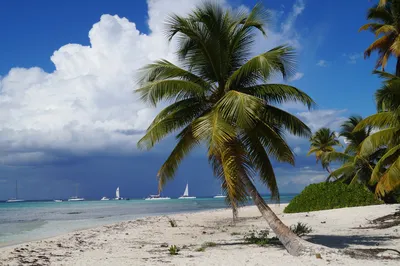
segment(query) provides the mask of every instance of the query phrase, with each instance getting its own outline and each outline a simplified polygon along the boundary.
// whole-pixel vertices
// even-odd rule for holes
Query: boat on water
[[[110,200],[110,199],[104,196],[104,197],[101,198],[101,201],[106,201]]]
[[[18,183],[16,179],[15,192],[15,198],[11,198],[6,201],[8,203],[24,202],[24,200],[23,199],[19,199],[18,196]]]
[[[54,202],[63,202],[63,200],[54,200]]]
[[[71,197],[67,200],[70,201],[83,201],[86,199],[75,196],[72,196],[74,197]]]
[[[214,196],[213,198],[217,199],[222,198],[226,198],[225,194],[224,196],[222,192],[222,188],[221,186],[221,190],[220,194]]]
[[[160,196],[160,193],[156,195],[148,195],[150,196],[144,199],[146,200],[168,200],[172,198],[168,197],[164,197]]]
[[[120,195],[120,189],[118,186],[116,190],[116,195],[115,200],[123,200],[122,196],[121,198]]]
[[[177,199],[195,199],[197,198],[193,196],[189,196],[189,189],[188,184],[187,182],[185,190],[182,196]]]
[[[68,199],[68,201],[83,201],[86,199],[79,197],[78,196],[78,185],[76,185],[76,196],[73,196]]]

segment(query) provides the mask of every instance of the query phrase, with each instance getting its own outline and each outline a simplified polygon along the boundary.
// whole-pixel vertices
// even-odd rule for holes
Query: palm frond
[[[294,51],[292,47],[286,46],[279,46],[264,53],[254,57],[248,61],[244,64],[231,75],[227,81],[226,86],[227,89],[233,89],[241,87],[242,83],[252,76],[262,79],[265,81],[269,79],[273,74],[280,73],[285,78],[291,75],[294,71],[294,65],[295,61],[294,56]]]
[[[394,128],[388,128],[379,131],[367,137],[361,144],[360,152],[360,156],[365,157],[369,156],[371,154],[381,147],[385,147],[390,146],[395,135],[396,131]]]
[[[158,80],[146,83],[144,86],[134,91],[139,94],[143,102],[149,103],[155,106],[161,101],[172,100],[176,101],[190,98],[194,97],[203,98],[205,97],[206,88],[203,87],[196,83],[190,81],[182,80]]]
[[[206,111],[207,106],[202,103],[202,102],[192,98],[191,99],[183,100],[171,105],[167,107],[159,113],[150,125],[146,131],[146,133],[138,142],[138,147],[142,149],[150,149],[158,142],[169,134],[184,127],[189,124],[192,120],[201,114]]]
[[[271,199],[276,199],[278,202],[280,198],[279,191],[273,167],[268,155],[259,139],[258,138],[256,132],[249,132],[244,136],[243,141],[244,145],[246,148],[248,153],[248,157],[250,158],[252,164],[259,173],[259,177],[263,184],[265,184],[269,189],[271,193]]]
[[[394,159],[399,156],[400,156],[400,144],[395,146],[386,152],[377,163],[371,175],[370,184],[374,185],[379,182],[380,178],[381,178],[382,172],[381,172],[384,166],[390,165],[393,161],[393,156],[395,156]]]
[[[310,109],[315,106],[315,102],[308,95],[302,91],[292,86],[284,84],[261,84],[253,86],[237,89],[241,92],[252,95],[264,100],[268,103],[274,103],[281,104],[290,101],[297,102],[301,103],[305,105]]]
[[[177,137],[178,142],[173,150],[158,172],[159,184],[159,191],[161,191],[167,181],[173,178],[181,162],[188,154],[191,150],[199,144],[199,140],[194,137],[192,130],[192,124],[183,129]]]
[[[397,116],[392,112],[382,112],[375,114],[365,118],[364,120],[360,121],[356,127],[355,126],[354,131],[358,131],[363,129],[364,128],[369,126],[377,128],[385,128],[398,125],[400,123]]]
[[[272,121],[277,124],[285,128],[289,132],[294,135],[302,137],[311,137],[311,131],[308,126],[295,116],[283,110],[273,106],[268,105],[264,107],[265,112],[262,117],[267,121]]]
[[[340,176],[348,174],[354,172],[355,168],[354,164],[351,162],[350,162],[343,164],[341,167],[331,172],[328,177],[327,180],[328,181],[333,177],[336,179],[338,179]]]
[[[393,191],[394,191],[400,187],[400,155],[388,168],[383,174],[377,184],[375,192],[376,195],[383,197],[387,194]]]
[[[230,123],[237,125],[241,128],[245,128],[247,129],[252,128],[259,119],[261,113],[264,107],[262,100],[254,96],[253,96],[233,90],[231,90],[224,95],[217,104],[216,107],[221,114],[224,119]]]

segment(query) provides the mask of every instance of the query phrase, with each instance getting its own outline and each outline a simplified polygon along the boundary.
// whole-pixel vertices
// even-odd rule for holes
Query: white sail
[[[188,197],[189,195],[188,185],[187,183],[185,190],[183,194],[184,197]]]
[[[116,198],[119,199],[120,197],[120,192],[119,187],[117,187],[116,192]]]

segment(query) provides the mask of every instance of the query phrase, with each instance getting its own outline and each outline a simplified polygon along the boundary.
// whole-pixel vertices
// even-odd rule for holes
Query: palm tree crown
[[[376,65],[376,69],[380,67],[384,70],[390,57],[393,56],[397,59],[396,71],[396,75],[400,77],[400,0],[381,0],[379,4],[368,10],[367,19],[373,21],[364,25],[360,29],[360,31],[369,29],[374,33],[377,38],[364,52],[365,57],[369,57],[373,51],[378,51],[378,57]]]
[[[234,208],[250,194],[274,231],[278,231],[278,236],[292,254],[297,253],[300,243],[270,210],[258,193],[251,179],[255,174],[270,190],[273,197],[279,198],[278,187],[270,158],[283,162],[294,164],[294,155],[284,138],[284,132],[306,137],[310,135],[310,129],[296,117],[274,106],[286,101],[296,101],[311,107],[313,103],[312,99],[303,92],[290,85],[267,83],[272,75],[279,73],[285,78],[289,77],[294,69],[294,50],[287,46],[280,46],[251,58],[251,46],[255,39],[255,29],[265,34],[264,26],[269,14],[257,4],[250,12],[243,10],[236,11],[226,10],[217,4],[205,3],[186,17],[174,15],[167,20],[167,35],[169,40],[176,38],[179,42],[177,53],[181,67],[165,60],[159,60],[143,68],[141,73],[139,93],[143,101],[156,105],[160,102],[167,101],[171,103],[155,117],[144,136],[138,143],[139,147],[150,149],[158,142],[170,134],[177,132],[177,144],[158,172],[160,190],[168,180],[173,178],[180,163],[190,151],[201,143],[205,143],[208,150],[208,158],[215,174],[221,181],[229,202]]]
[[[329,162],[323,159],[323,157],[324,153],[331,152],[335,150],[334,146],[339,146],[341,145],[336,135],[336,132],[332,131],[328,128],[322,128],[315,132],[315,134],[310,138],[311,146],[310,144],[310,149],[307,155],[315,154],[317,164],[320,160],[323,167],[323,168],[330,172],[329,166]]]

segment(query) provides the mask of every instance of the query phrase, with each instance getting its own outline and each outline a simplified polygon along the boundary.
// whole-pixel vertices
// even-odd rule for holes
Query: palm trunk
[[[329,174],[331,174],[331,170],[329,166],[327,166],[326,169]]]
[[[257,206],[263,217],[268,223],[270,227],[284,246],[288,252],[290,254],[294,256],[300,256],[305,249],[304,241],[289,229],[276,215],[270,208],[263,199],[250,179],[244,177],[244,181],[255,204]]]
[[[233,225],[235,225],[238,219],[238,210],[236,206],[234,206],[232,207],[233,219]]]
[[[400,77],[400,57],[397,57],[396,70],[396,76],[399,77]]]

